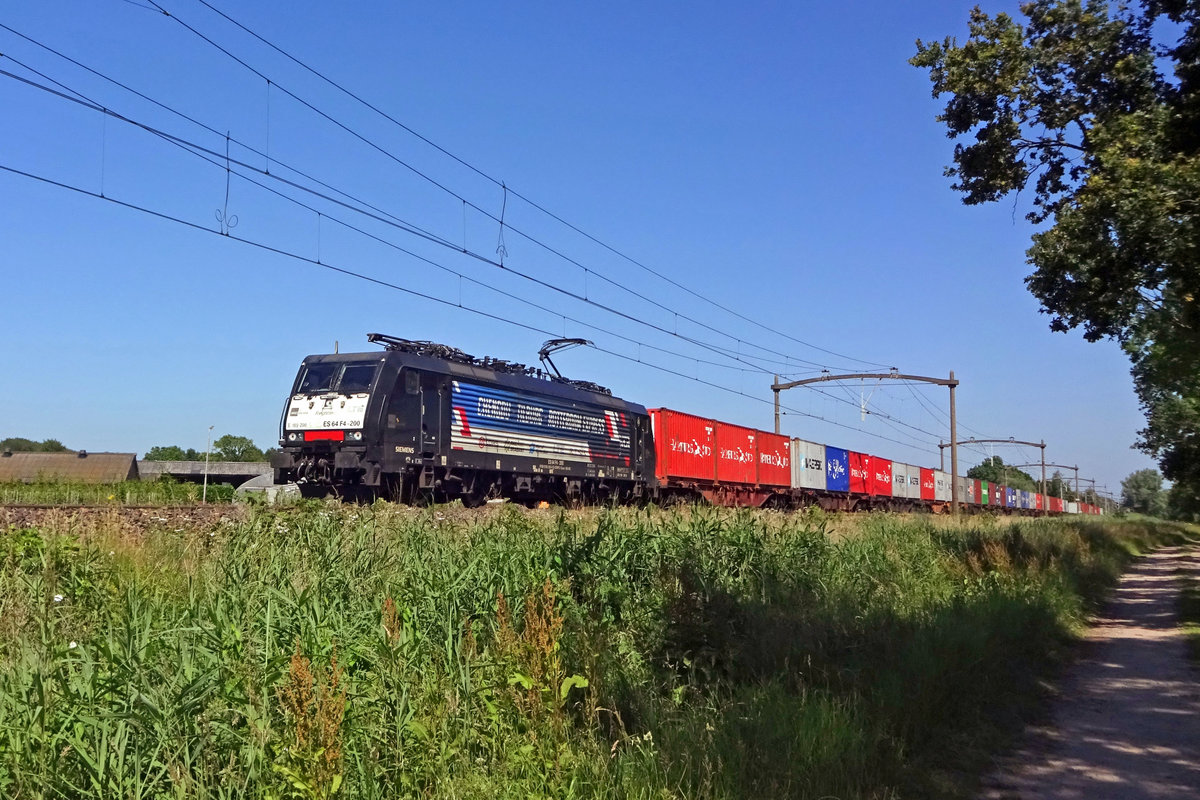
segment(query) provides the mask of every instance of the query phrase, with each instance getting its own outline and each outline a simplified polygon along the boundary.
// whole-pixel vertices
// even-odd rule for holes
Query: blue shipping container
[[[1014,508],[1018,507],[1017,490],[1006,486],[1006,507]]]
[[[825,451],[826,485],[827,491],[849,492],[849,459],[847,450],[826,445]]]

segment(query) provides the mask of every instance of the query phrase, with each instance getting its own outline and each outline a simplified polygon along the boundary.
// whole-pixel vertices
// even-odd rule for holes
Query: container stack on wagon
[[[830,510],[944,510],[951,502],[951,475],[940,470],[921,467],[869,454],[736,425],[668,409],[650,409],[656,454],[656,478],[664,497],[699,497],[719,505],[799,507],[817,505]],[[1064,514],[1069,506],[1062,500],[960,475],[957,481],[959,501],[966,508],[988,508],[1006,513],[1037,512]]]

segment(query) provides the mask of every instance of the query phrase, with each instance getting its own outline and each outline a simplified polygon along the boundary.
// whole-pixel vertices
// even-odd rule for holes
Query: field
[[[56,512],[6,528],[0,548],[0,794],[6,797],[183,798],[530,798],[966,797],[989,755],[1028,710],[1089,607],[1137,551],[1188,533],[1153,521],[1104,519],[970,520],[959,526],[931,517],[846,517],[707,509],[590,511],[369,507],[308,503],[282,509],[226,505],[208,516]]]

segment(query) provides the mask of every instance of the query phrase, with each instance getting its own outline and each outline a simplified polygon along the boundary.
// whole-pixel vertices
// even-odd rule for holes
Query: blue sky
[[[546,331],[591,339],[606,351],[574,350],[557,359],[564,373],[601,382],[625,398],[771,429],[770,369],[798,377],[877,364],[916,374],[958,376],[960,436],[1046,440],[1048,460],[1074,465],[1115,491],[1128,472],[1153,464],[1130,447],[1142,421],[1118,347],[1053,333],[1024,284],[1030,229],[1021,201],[965,208],[941,173],[953,147],[937,124],[927,76],[906,64],[916,40],[964,34],[970,2],[806,4],[316,3],[210,3],[489,176],[484,178],[340,93],[193,0],[158,0],[170,18],[136,0],[48,1],[10,7],[0,22],[232,138],[228,209],[225,170],[139,128],[0,75],[0,164],[191,222],[202,231],[7,172],[0,172],[5,388],[0,399],[0,435],[59,438],[74,448],[143,452],[158,443],[203,448],[208,426],[273,445],[285,396],[300,359],[307,353],[364,349],[367,331],[446,342],[473,353],[533,363]],[[785,433],[915,463],[936,465],[938,437],[948,438],[945,389],[867,383],[786,392]],[[0,69],[43,83],[27,66],[130,119],[224,154],[224,140],[0,28]],[[291,167],[448,243],[446,247],[275,182],[279,176],[304,184]],[[249,245],[253,241],[449,301],[447,306]],[[492,178],[672,281],[663,281],[505,192]],[[183,27],[181,19],[269,78],[270,84]],[[503,205],[505,270],[457,251],[496,259]],[[1009,462],[1034,461],[1037,450],[995,449]],[[217,235],[216,209],[238,218],[228,237]],[[301,200],[308,209],[267,192],[238,172]],[[518,272],[593,301],[589,304],[521,277]],[[474,280],[548,309],[502,297]],[[287,95],[290,91],[337,122],[322,117]],[[963,470],[983,456],[964,449]],[[875,414],[860,419],[860,395]]]

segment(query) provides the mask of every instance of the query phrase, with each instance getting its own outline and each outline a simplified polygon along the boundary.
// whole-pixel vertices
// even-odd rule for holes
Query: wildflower
[[[109,557],[113,557],[115,555],[114,551],[112,551],[110,550],[108,554]]]
[[[69,649],[73,649],[77,648],[77,643],[74,641],[70,641],[69,644]]]
[[[113,500],[115,499],[115,495],[110,494],[107,499],[109,500]]]
[[[63,601],[64,597],[63,595],[59,594],[55,594],[53,598],[53,599],[55,603],[59,603]]]

